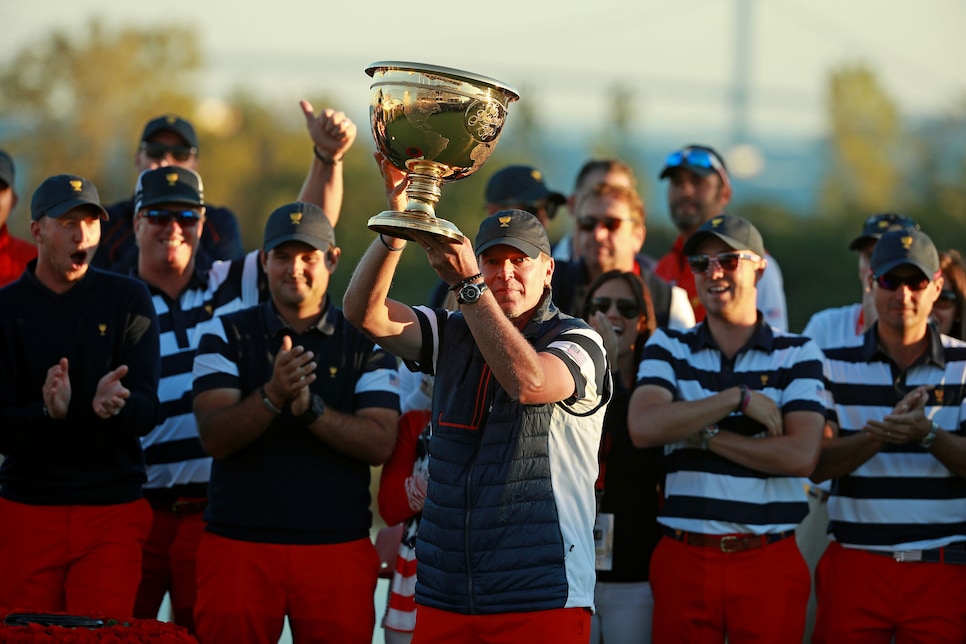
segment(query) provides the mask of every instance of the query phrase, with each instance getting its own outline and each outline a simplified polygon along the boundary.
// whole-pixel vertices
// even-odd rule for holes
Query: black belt
[[[757,535],[751,534],[710,535],[701,533],[687,532],[663,527],[663,533],[667,536],[685,544],[700,547],[711,547],[726,553],[733,553],[760,548],[788,537],[794,535],[794,531],[787,531]]]
[[[870,553],[891,558],[900,563],[912,563],[921,562],[955,564],[961,565],[966,564],[966,542],[961,542],[944,547],[932,549],[922,550],[885,551],[873,550],[863,550]]]

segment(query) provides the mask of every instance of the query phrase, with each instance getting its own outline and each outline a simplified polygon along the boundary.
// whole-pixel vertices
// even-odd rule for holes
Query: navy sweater
[[[160,409],[157,393],[160,370],[160,354],[158,321],[148,291],[140,281],[90,268],[84,278],[62,295],[51,291],[35,278],[36,259],[17,281],[0,290],[0,451],[5,457],[0,468],[0,496],[17,502],[41,505],[102,505],[128,502],[140,498],[145,475],[139,436],[147,434],[157,423]],[[103,420],[93,412],[92,403],[100,378],[122,364],[130,368],[121,383],[132,392],[119,415]],[[44,414],[42,389],[48,370],[64,356],[68,361],[71,396],[67,417],[55,421]]]

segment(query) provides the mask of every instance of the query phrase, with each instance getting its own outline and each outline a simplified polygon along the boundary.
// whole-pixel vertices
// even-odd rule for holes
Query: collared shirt
[[[207,272],[196,268],[186,287],[176,299],[169,298],[163,291],[148,284],[160,324],[161,372],[158,394],[161,404],[161,421],[150,433],[141,439],[147,467],[146,495],[154,499],[167,492],[171,496],[206,496],[212,459],[202,449],[192,408],[192,363],[204,324],[215,317],[256,304],[267,297],[267,290],[262,287],[258,251],[252,251],[244,259],[231,262],[217,262]]]
[[[775,330],[759,317],[757,329],[746,345],[731,359],[722,354],[704,322],[685,332],[659,328],[645,346],[636,386],[655,385],[668,390],[676,401],[697,401],[734,386],[744,385],[773,399],[783,415],[796,411],[811,411],[824,415],[821,350],[808,338]],[[665,503],[658,521],[669,528],[706,534],[754,533],[761,534],[793,530],[809,511],[801,477],[770,474],[743,466],[709,451],[698,449],[683,441],[665,446],[666,464]],[[732,431],[747,437],[767,439],[767,431],[761,423],[734,411],[717,423],[721,431]]]
[[[953,474],[934,456],[915,442],[898,445],[888,445],[850,473],[833,481],[829,507],[831,536],[845,545],[885,551],[934,548],[966,540],[966,479]],[[888,415],[905,394],[922,384],[932,386],[924,413],[944,431],[962,434],[966,424],[966,343],[940,334],[930,324],[928,331],[929,345],[923,355],[906,370],[899,369],[879,340],[876,323],[864,334],[860,345],[826,350],[825,372],[830,419],[838,424],[840,437],[846,437],[861,432],[867,421]]]
[[[255,442],[212,464],[208,508],[205,515],[209,531],[228,538],[267,543],[298,544],[341,543],[367,537],[371,522],[369,486],[369,465],[327,445],[285,410]],[[271,379],[274,361],[285,335],[314,354],[317,379],[310,386],[313,393],[322,397],[327,407],[350,415],[366,408],[399,409],[399,384],[395,357],[376,346],[344,318],[342,311],[333,306],[327,297],[320,322],[300,334],[285,325],[271,301],[214,319],[204,330],[194,362],[193,395],[214,389],[233,389],[246,397]]]
[[[857,303],[840,307],[826,309],[818,312],[811,316],[802,334],[815,340],[822,350],[834,348],[859,345],[863,343],[864,323],[864,311],[861,303]]]

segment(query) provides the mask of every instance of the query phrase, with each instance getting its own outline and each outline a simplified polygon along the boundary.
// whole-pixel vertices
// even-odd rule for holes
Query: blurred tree
[[[900,192],[899,160],[903,151],[903,139],[900,116],[894,100],[882,89],[874,72],[865,64],[853,64],[833,71],[830,76],[828,101],[830,134],[828,167],[820,200],[820,212],[826,214],[851,213],[856,212],[869,213],[895,209]]]
[[[30,189],[48,175],[64,172],[80,174],[96,183],[105,202],[129,193],[133,184],[131,165],[138,136],[146,120],[166,111],[186,112],[192,104],[191,82],[202,63],[197,34],[189,28],[169,26],[112,29],[96,18],[74,32],[58,31],[18,53],[0,71],[0,84],[5,89],[0,97],[0,108],[6,114],[17,114],[20,128],[5,143],[14,155]]]

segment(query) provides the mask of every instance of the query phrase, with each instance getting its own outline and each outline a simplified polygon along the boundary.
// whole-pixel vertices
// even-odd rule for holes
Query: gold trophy
[[[370,97],[370,123],[377,148],[389,162],[408,176],[406,211],[385,211],[370,218],[367,226],[374,231],[402,239],[412,239],[407,231],[418,230],[459,242],[465,237],[454,224],[435,215],[434,204],[440,199],[440,184],[465,178],[482,167],[494,149],[504,126],[509,103],[519,99],[518,93],[508,85],[490,78],[450,68],[417,63],[395,62],[376,62],[367,67],[366,73],[373,78]]]

